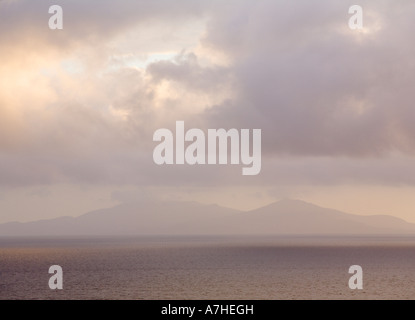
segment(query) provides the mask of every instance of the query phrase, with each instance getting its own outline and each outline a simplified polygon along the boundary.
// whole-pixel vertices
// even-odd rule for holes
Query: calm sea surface
[[[357,237],[353,238],[323,237],[226,238],[192,237],[145,237],[147,238],[82,239],[0,238],[0,299],[415,299],[415,237]],[[363,269],[363,290],[350,290],[348,286],[349,276],[348,270],[351,265],[360,265]],[[48,285],[49,277],[48,270],[51,265],[60,265],[63,269],[63,290],[51,290]]]

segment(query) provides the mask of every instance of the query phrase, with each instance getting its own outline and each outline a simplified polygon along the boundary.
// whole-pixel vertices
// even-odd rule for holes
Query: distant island
[[[321,207],[299,200],[285,199],[260,208],[249,211],[240,211],[215,205],[205,205],[195,202],[165,201],[141,201],[121,204],[111,208],[96,210],[77,217],[66,217],[22,223],[14,222],[0,224],[0,236],[95,236],[142,235],[364,235],[415,235],[415,225],[393,216],[383,215],[361,216]]]

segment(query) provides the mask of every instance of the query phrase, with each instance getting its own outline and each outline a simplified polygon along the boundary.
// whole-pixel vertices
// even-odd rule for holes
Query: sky
[[[190,0],[118,1],[0,0],[0,222],[38,220],[68,215],[77,216],[91,210],[142,199],[167,200],[190,200],[248,210],[285,198],[301,199],[323,206],[358,214],[390,214],[415,223],[415,128],[414,124],[415,44],[412,40],[415,27],[415,4],[412,0],[354,1],[259,0],[201,1]],[[257,176],[241,176],[241,165],[156,165],[153,160],[153,133],[160,128],[174,129],[176,121],[184,121],[186,129],[236,128],[262,129],[262,170]],[[50,5],[60,5],[63,10],[63,30],[51,30],[48,26]],[[359,4],[363,9],[363,30],[349,29],[349,6]]]

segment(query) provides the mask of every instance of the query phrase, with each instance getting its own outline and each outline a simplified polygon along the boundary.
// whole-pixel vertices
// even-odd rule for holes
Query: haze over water
[[[66,238],[0,238],[0,299],[415,299],[415,237],[251,237],[247,238],[227,237],[183,237],[95,238],[74,239]],[[47,269],[56,263],[63,268],[63,290],[49,290],[48,283],[50,276]],[[348,286],[350,265],[361,265],[363,269],[363,290],[351,290]]]

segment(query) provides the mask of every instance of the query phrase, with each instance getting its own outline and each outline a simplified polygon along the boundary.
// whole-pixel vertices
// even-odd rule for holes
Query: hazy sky
[[[85,1],[1,0],[0,6],[0,222],[13,220],[24,221],[67,215],[79,215],[89,210],[110,206],[120,202],[146,198],[194,200],[244,209],[251,209],[285,197],[297,198],[357,214],[393,214],[415,223],[415,43],[412,38],[415,27],[415,2],[411,0],[357,1],[307,0],[231,1],[160,0],[146,1]],[[157,143],[152,140],[153,131],[164,127],[174,129],[175,120],[185,120],[185,128],[257,128],[262,130],[262,170],[258,176],[241,176],[241,166],[159,166],[153,163],[152,152]],[[354,4],[362,5],[364,12],[364,30],[352,30],[348,27],[349,7]],[[62,5],[64,26],[62,31],[48,29],[49,5]]]

